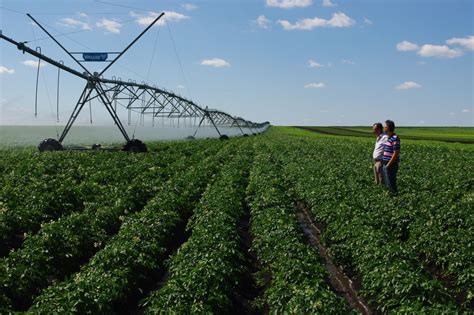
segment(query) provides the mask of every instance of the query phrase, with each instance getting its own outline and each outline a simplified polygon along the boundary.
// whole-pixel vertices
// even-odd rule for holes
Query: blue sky
[[[135,1],[106,1],[88,0],[52,1],[2,0],[1,5],[1,27],[3,34],[19,41],[29,41],[27,45],[33,48],[39,45],[45,54],[77,69],[77,65],[36,27],[24,14],[29,12],[54,34],[69,33],[57,39],[71,51],[120,51],[141,31],[156,13],[167,11],[166,23],[153,28],[104,75],[144,81],[177,92],[201,105],[220,109],[253,121],[270,121],[276,125],[369,125],[373,122],[392,118],[398,125],[423,126],[473,126],[474,77],[474,2],[469,0],[388,0],[384,1],[304,0],[184,1],[139,0]],[[1,124],[55,124],[57,68],[47,65],[41,68],[39,86],[39,118],[33,118],[36,71],[34,57],[23,54],[10,44],[0,40]],[[61,73],[61,121],[68,116],[84,85],[81,79]],[[97,124],[111,121],[97,105],[94,113]],[[104,64],[86,64],[94,70]],[[79,122],[86,122],[86,114]]]

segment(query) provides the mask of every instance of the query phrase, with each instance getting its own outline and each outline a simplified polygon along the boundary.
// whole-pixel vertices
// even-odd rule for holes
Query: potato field
[[[474,313],[474,150],[471,145],[402,140],[398,195],[394,196],[373,182],[372,159],[373,139],[316,135],[310,131],[273,127],[261,135],[221,140],[199,140],[150,144],[148,153],[133,154],[124,152],[84,151],[38,152],[32,148],[0,149],[0,313],[64,314],[154,314],[159,313],[270,314],[439,314]]]

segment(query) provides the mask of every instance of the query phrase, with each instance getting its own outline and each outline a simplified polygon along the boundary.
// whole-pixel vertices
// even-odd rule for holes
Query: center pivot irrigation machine
[[[179,119],[190,119],[199,120],[194,135],[187,137],[193,139],[203,123],[215,128],[221,139],[229,138],[218,127],[237,128],[243,136],[247,136],[243,129],[248,130],[254,135],[269,127],[269,122],[255,123],[239,117],[234,117],[222,111],[200,107],[192,101],[182,97],[172,92],[148,85],[144,81],[140,84],[130,80],[126,82],[116,78],[108,79],[103,78],[103,74],[159,20],[166,13],[162,13],[145,29],[121,52],[103,53],[84,53],[70,52],[36,20],[30,14],[26,15],[40,28],[85,71],[81,72],[67,66],[61,61],[56,61],[42,54],[40,49],[34,50],[26,46],[25,42],[18,42],[0,33],[0,38],[16,46],[20,51],[28,53],[38,58],[38,62],[44,61],[58,68],[58,81],[59,79],[59,70],[63,70],[85,80],[86,84],[61,134],[58,139],[47,138],[38,145],[39,151],[48,151],[63,150],[63,141],[86,103],[97,99],[107,110],[126,142],[121,150],[135,152],[147,152],[147,146],[140,140],[131,138],[124,127],[117,113],[117,102],[128,110],[128,116],[133,110],[141,115],[152,115],[153,127],[156,118]],[[110,62],[100,73],[90,71],[82,64],[85,62]],[[82,61],[75,57],[78,53],[82,55]],[[109,55],[117,55],[112,60],[108,60]]]

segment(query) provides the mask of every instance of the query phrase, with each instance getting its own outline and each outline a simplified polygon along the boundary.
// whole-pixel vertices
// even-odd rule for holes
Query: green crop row
[[[269,278],[263,300],[268,306],[271,313],[314,314],[348,314],[350,310],[343,301],[327,284],[327,274],[316,250],[304,242],[302,231],[298,223],[291,196],[287,192],[287,188],[283,183],[283,178],[273,145],[266,146],[263,142],[259,144],[259,151],[254,160],[247,191],[248,199],[251,209],[251,232],[254,239],[252,247],[257,256],[262,268],[260,274],[261,281]]]
[[[193,314],[212,313],[216,314],[229,312],[233,305],[234,293],[239,283],[242,270],[243,253],[240,246],[239,222],[245,214],[244,200],[250,164],[252,157],[251,147],[247,144],[237,151],[231,161],[223,167],[219,176],[207,189],[188,223],[187,230],[192,233],[189,239],[179,249],[177,253],[170,259],[168,271],[170,275],[163,287],[148,297],[143,304],[147,306],[146,313],[152,314],[161,313]]]
[[[58,216],[64,212],[70,212],[78,209],[81,205],[73,189],[80,183],[73,177],[76,172],[71,160],[64,160],[57,156],[49,156],[25,152],[19,156],[12,151],[3,151],[2,158],[12,163],[15,167],[7,170],[2,177],[2,184],[0,188],[0,200],[3,205],[0,214],[0,255],[6,255],[10,248],[21,242],[23,233],[37,231],[41,223]]]
[[[182,148],[176,152],[172,151],[161,155],[160,158],[175,162],[165,169],[155,166],[157,156],[151,155],[143,158],[135,164],[136,176],[130,180],[123,177],[127,187],[117,195],[115,204],[96,207],[89,206],[85,211],[65,216],[56,221],[44,224],[39,233],[26,239],[21,249],[14,251],[7,257],[0,261],[0,294],[8,297],[13,303],[14,309],[21,309],[30,305],[34,297],[45,287],[51,283],[61,280],[65,276],[75,271],[96,252],[103,248],[109,238],[117,231],[126,215],[142,209],[148,199],[153,196],[162,184],[166,183],[166,179],[180,172],[184,171],[186,166],[183,162],[193,163],[198,161],[208,154],[214,154],[218,146],[213,146],[203,151],[205,144],[200,145],[194,145]]]
[[[170,245],[178,232],[179,228],[194,207],[212,174],[220,167],[220,161],[229,153],[224,148],[217,156],[213,155],[199,163],[187,163],[187,161],[179,161],[186,167],[186,171],[173,177],[164,185],[159,188],[155,196],[142,211],[126,217],[117,234],[86,264],[81,267],[80,271],[67,280],[53,285],[44,290],[41,295],[36,298],[30,311],[34,313],[50,314],[54,313],[71,312],[85,314],[95,314],[116,312],[126,305],[128,300],[139,294],[156,275],[163,266],[163,262],[169,250]]]
[[[89,153],[77,152],[56,152],[52,154],[26,154],[24,162],[19,164],[5,176],[6,178],[0,194],[6,200],[3,204],[4,209],[0,213],[0,254],[5,255],[12,248],[19,247],[27,234],[32,234],[40,229],[41,224],[75,212],[80,212],[89,206],[94,207],[101,205],[113,205],[127,187],[127,179],[132,178],[142,171],[143,157],[118,153],[102,152]],[[172,159],[159,159],[154,161],[153,165],[165,167]],[[14,154],[11,158],[18,157]]]
[[[392,197],[386,194],[381,187],[373,187],[370,170],[363,155],[371,151],[367,145],[366,151],[360,149],[362,143],[336,139],[321,139],[317,142],[301,139],[296,142],[294,138],[282,140],[279,146],[280,159],[285,166],[285,174],[287,179],[294,187],[295,194],[311,206],[315,218],[326,226],[324,237],[333,255],[348,271],[354,271],[361,276],[363,288],[362,292],[372,305],[383,312],[425,312],[429,313],[456,312],[454,300],[442,283],[426,271],[420,262],[417,252],[407,245],[407,239],[413,237],[411,216],[416,213],[415,204],[410,202],[401,189],[400,196]]]
[[[474,302],[474,228],[474,179],[472,175],[474,171],[474,155],[460,150],[451,150],[431,148],[429,153],[425,150],[414,150],[411,154],[416,162],[407,166],[405,172],[410,175],[406,177],[406,184],[412,193],[406,193],[400,208],[403,207],[402,213],[409,222],[409,228],[410,236],[406,244],[421,255],[422,260],[428,265],[433,265],[443,277],[451,278],[451,284],[458,293],[464,292],[468,297],[466,302]],[[428,163],[424,162],[429,154],[437,157]]]
[[[158,143],[148,154],[129,154],[122,152],[58,152],[41,154],[25,150],[3,150],[0,165],[0,257],[0,314],[28,311],[35,314],[78,313],[100,314],[123,313],[217,313],[257,311],[272,313],[311,313],[344,314],[353,312],[328,282],[328,275],[317,251],[304,236],[295,202],[303,202],[322,231],[322,239],[330,256],[360,288],[359,293],[376,313],[454,313],[472,313],[474,300],[474,233],[473,188],[474,154],[461,146],[447,146],[403,144],[398,180],[399,194],[394,196],[373,183],[371,154],[374,144],[366,139],[304,136],[304,131],[285,135],[286,129],[274,129],[262,136],[220,141],[203,141]],[[250,216],[249,233],[243,233],[242,227]],[[258,288],[246,286],[252,277]],[[250,255],[245,254],[251,236]]]

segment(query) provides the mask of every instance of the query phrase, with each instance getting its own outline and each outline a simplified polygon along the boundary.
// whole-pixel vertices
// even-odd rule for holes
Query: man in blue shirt
[[[400,140],[398,136],[394,131],[395,127],[395,123],[389,119],[385,121],[384,131],[387,133],[388,137],[387,141],[384,143],[383,162],[384,166],[383,167],[384,181],[388,188],[391,193],[397,193],[396,177],[398,169],[400,150]]]

